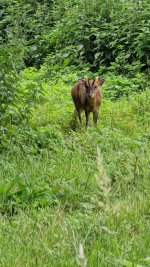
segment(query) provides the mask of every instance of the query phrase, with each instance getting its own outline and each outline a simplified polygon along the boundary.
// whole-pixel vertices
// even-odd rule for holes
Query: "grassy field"
[[[1,206],[0,231],[0,266],[49,266],[53,267],[57,266],[68,267],[74,266],[107,267],[121,266],[134,267],[146,267],[150,266],[150,154],[150,93],[148,89],[142,93],[132,94],[128,97],[124,96],[115,101],[107,97],[107,81],[104,87],[104,100],[100,111],[98,125],[94,126],[91,119],[89,128],[85,128],[85,120],[81,126],[74,119],[73,111],[74,107],[70,95],[70,83],[63,83],[58,80],[56,84],[43,83],[47,96],[47,102],[39,104],[29,122],[30,128],[26,130],[26,135],[12,126],[12,131],[18,131],[18,137],[15,142],[11,142],[9,148],[1,154],[0,161]]]

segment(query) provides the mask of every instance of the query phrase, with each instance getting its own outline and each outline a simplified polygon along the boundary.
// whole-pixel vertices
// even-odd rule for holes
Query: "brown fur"
[[[99,89],[100,85],[104,84],[104,80],[100,78],[97,77],[93,79],[95,80],[89,80],[89,78],[87,78],[84,80],[80,79],[72,88],[71,93],[74,104],[76,109],[75,111],[77,114],[80,122],[82,122],[81,113],[83,111],[85,111],[86,121],[86,126],[88,125],[90,112],[94,113],[93,114],[93,119],[94,123],[97,123],[99,108],[101,104],[102,100],[102,93]]]

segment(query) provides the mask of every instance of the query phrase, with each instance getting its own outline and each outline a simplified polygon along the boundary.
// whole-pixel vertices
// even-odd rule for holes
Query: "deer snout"
[[[92,98],[93,98],[95,94],[93,94],[95,93],[91,91],[87,93],[87,97]]]

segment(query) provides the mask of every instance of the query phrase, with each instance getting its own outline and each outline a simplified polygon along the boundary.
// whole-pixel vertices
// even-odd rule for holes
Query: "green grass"
[[[47,94],[47,103],[39,105],[29,123],[31,127],[24,133],[18,134],[15,143],[10,143],[10,148],[1,154],[0,163],[1,202],[0,237],[0,266],[6,266],[102,266],[106,267],[121,266],[134,267],[150,265],[150,240],[149,236],[150,216],[150,173],[149,169],[150,163],[150,115],[150,101],[149,90],[140,94],[132,95],[127,98],[123,97],[114,102],[105,98],[101,108],[97,127],[93,126],[92,119],[89,127],[85,129],[85,119],[82,126],[74,121],[73,114],[73,105],[70,95],[70,86],[59,82],[55,85],[43,84]],[[101,152],[97,157],[97,146]]]

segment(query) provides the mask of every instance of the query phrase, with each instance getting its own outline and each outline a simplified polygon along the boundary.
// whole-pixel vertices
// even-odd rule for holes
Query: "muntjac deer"
[[[86,126],[88,126],[90,112],[93,112],[93,120],[95,124],[97,123],[99,108],[101,104],[102,100],[102,93],[99,89],[100,85],[101,85],[104,83],[104,79],[96,77],[95,76],[94,80],[89,80],[88,76],[85,80],[81,79],[79,79],[77,83],[72,87],[71,93],[74,104],[76,109],[75,112],[77,113],[80,123],[82,122],[81,113],[83,111],[85,111],[86,121]]]

